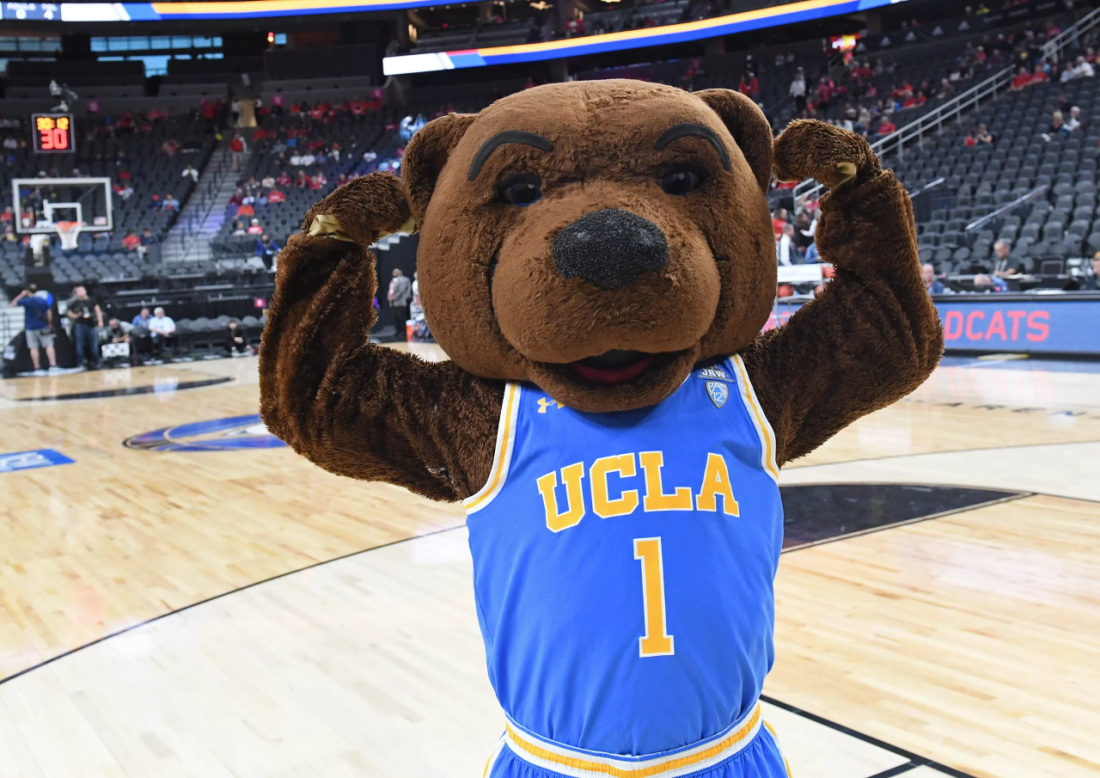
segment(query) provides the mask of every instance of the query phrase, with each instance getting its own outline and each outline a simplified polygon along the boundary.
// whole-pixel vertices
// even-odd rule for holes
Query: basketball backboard
[[[105,177],[42,178],[25,178],[12,180],[14,220],[16,233],[24,234],[55,233],[53,225],[57,222],[77,221],[82,223],[81,232],[106,232],[113,229],[113,216],[111,178]]]

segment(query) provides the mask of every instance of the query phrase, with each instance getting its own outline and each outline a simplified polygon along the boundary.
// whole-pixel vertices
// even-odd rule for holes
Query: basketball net
[[[73,250],[77,248],[80,231],[83,223],[78,221],[55,222],[53,226],[59,236],[63,249],[67,251]]]

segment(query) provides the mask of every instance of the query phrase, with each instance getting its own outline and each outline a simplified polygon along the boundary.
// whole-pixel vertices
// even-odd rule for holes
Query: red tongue
[[[588,380],[603,383],[616,383],[629,380],[641,374],[650,364],[652,357],[647,355],[634,364],[620,369],[606,370],[584,365],[580,363],[573,363],[569,366],[573,371]]]

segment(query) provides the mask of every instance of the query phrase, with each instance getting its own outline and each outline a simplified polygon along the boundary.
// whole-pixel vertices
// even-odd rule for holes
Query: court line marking
[[[171,394],[182,391],[226,384],[233,381],[233,377],[217,377],[209,379],[181,382],[173,386],[151,384],[135,386],[77,392],[66,394],[19,398],[11,401],[20,403],[40,401],[45,402],[53,402],[104,399],[122,397],[129,397],[146,394]]]
[[[1068,446],[1100,443],[1100,439],[1024,444],[1008,446],[977,447],[973,448],[891,455],[886,455],[879,457],[873,457],[798,465],[792,464],[785,465],[782,469],[799,470],[822,467],[899,459],[992,451],[1009,451],[1039,447]],[[989,489],[989,487],[973,487]]]
[[[212,596],[164,613],[103,636],[93,641],[81,645],[19,671],[10,676],[0,679],[0,686],[38,669],[105,641],[168,617],[216,600],[292,575],[372,551],[464,528],[465,522],[458,525],[439,529],[347,553],[334,558],[320,561],[233,589]]]
[[[971,774],[947,766],[846,726],[839,723],[768,696],[761,695],[761,700],[775,706],[879,748],[909,759],[911,764],[899,766],[870,777],[873,778],[884,778],[923,766],[937,770],[955,778],[977,778]]]

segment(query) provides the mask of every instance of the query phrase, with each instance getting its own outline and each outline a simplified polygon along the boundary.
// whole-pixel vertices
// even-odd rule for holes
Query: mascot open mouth
[[[612,350],[600,355],[570,363],[568,367],[576,375],[593,382],[611,384],[630,380],[642,374],[653,363],[653,355],[633,350]]]

